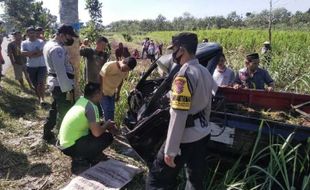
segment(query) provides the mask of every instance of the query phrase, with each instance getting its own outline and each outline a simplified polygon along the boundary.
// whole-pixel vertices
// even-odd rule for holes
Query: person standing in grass
[[[265,66],[269,66],[270,62],[271,64],[272,58],[272,50],[271,45],[269,41],[265,41],[263,44],[262,50],[261,51],[263,58],[263,60],[262,61]]]
[[[115,51],[115,56],[117,61],[120,61],[125,58],[130,57],[130,54],[128,48],[123,46],[123,43],[119,43],[119,45],[117,49]]]
[[[46,66],[44,60],[43,56],[43,52],[44,42],[41,40],[37,39],[36,35],[36,31],[33,27],[29,27],[26,31],[28,38],[28,39],[22,42],[21,47],[21,54],[26,57],[27,57],[27,71],[29,75],[29,77],[34,88],[38,98],[41,105],[44,104],[45,88],[45,82],[47,74]]]
[[[55,126],[59,130],[60,125],[64,116],[74,103],[74,70],[72,65],[70,64],[68,54],[64,46],[72,46],[74,42],[73,37],[78,37],[71,26],[67,25],[61,25],[57,30],[56,36],[52,40],[48,41],[44,47],[43,52],[48,71],[48,80],[49,90],[52,95],[53,101],[44,125],[43,139],[50,143],[54,143],[55,137],[52,131]]]
[[[232,86],[234,82],[235,74],[234,76],[234,71],[227,67],[225,63],[226,63],[226,59],[224,54],[221,54],[219,60],[219,61],[215,70],[213,74],[213,78],[215,82],[216,82],[218,86],[223,86],[221,87],[228,86]]]
[[[273,80],[269,74],[268,71],[263,69],[259,68],[259,62],[260,62],[258,53],[251,53],[246,56],[245,63],[245,67],[238,72],[234,83],[234,88],[237,89],[241,88],[250,89],[255,89],[262,90],[273,91],[275,85]],[[266,84],[267,88],[265,90],[265,86]]]
[[[156,48],[155,44],[153,40],[151,40],[149,45],[148,48],[147,54],[148,58],[152,61],[151,62],[155,61]]]
[[[150,44],[150,39],[147,37],[143,40],[142,45],[142,52],[141,59],[144,59],[144,54],[146,54],[147,56],[148,52],[148,48]]]
[[[106,120],[114,120],[114,118],[115,102],[119,101],[120,97],[121,88],[123,84],[123,80],[128,76],[129,71],[134,69],[137,63],[136,59],[133,57],[130,57],[126,58],[121,61],[113,61],[105,63],[100,72],[101,78],[101,86],[103,94],[103,98],[101,99],[100,104],[104,112],[104,116]]]
[[[80,50],[80,55],[86,58],[86,64],[87,82],[99,83],[101,82],[99,73],[104,64],[106,63],[108,59],[108,55],[105,51],[106,48],[108,43],[108,39],[104,37],[99,37],[96,42],[96,46],[95,49],[94,49],[90,47],[81,47]]]
[[[9,43],[7,49],[8,55],[12,64],[14,71],[15,79],[19,81],[20,84],[23,89],[25,88],[24,84],[23,75],[23,73],[29,85],[29,87],[34,89],[34,87],[32,85],[27,72],[26,61],[26,57],[24,57],[21,53],[21,47],[22,37],[20,32],[19,31],[15,31],[12,35],[13,35],[13,41]]]

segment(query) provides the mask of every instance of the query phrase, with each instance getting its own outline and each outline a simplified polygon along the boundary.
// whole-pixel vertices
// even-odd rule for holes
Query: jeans
[[[73,106],[73,101],[67,100],[66,97],[66,92],[62,92],[60,88],[61,87],[55,86],[52,92],[53,103],[52,101],[51,109],[50,107],[48,118],[47,116],[44,126],[44,134],[43,138],[51,135],[52,134],[51,130],[52,131],[56,125],[57,132],[60,128],[60,126],[63,119],[68,110]]]
[[[98,137],[94,137],[91,133],[85,136],[84,136],[77,140],[73,146],[67,148],[62,150],[63,153],[73,158],[81,158],[85,159],[89,161],[93,161],[96,157],[100,155],[104,149],[108,147],[113,141],[113,137],[111,133],[104,133],[100,136]]]
[[[115,97],[113,96],[103,96],[103,97],[100,102],[101,108],[102,106],[103,114],[104,116],[106,121],[110,119],[110,120],[114,121],[115,102]]]
[[[203,180],[205,176],[206,167],[206,163],[205,159],[207,154],[206,144],[209,139],[209,135],[200,140],[190,143],[184,143],[180,145],[181,155],[175,156],[175,161],[176,167],[172,168],[165,164],[164,159],[164,154],[165,142],[161,147],[156,157],[150,170],[146,184],[146,190],[172,190],[177,189],[176,179],[180,170],[185,165],[187,181],[185,190],[203,190]]]

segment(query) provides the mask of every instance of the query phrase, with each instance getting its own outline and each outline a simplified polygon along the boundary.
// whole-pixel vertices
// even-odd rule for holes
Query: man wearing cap
[[[36,33],[37,39],[39,39],[45,41],[46,41],[44,35],[44,31],[42,27],[36,27],[35,31],[36,29]]]
[[[197,35],[192,33],[180,33],[172,38],[172,45],[168,48],[173,50],[173,58],[174,62],[182,66],[176,75],[172,84],[170,99],[171,108],[170,109],[170,118],[167,137],[165,142],[160,149],[150,169],[146,185],[146,189],[175,189],[177,186],[176,179],[181,168],[186,165],[187,180],[186,189],[203,189],[203,180],[205,176],[205,171],[206,167],[205,158],[207,154],[206,148],[206,144],[209,138],[210,130],[208,123],[211,110],[212,90],[215,84],[211,75],[207,69],[201,65],[195,57],[198,42]]]
[[[245,67],[238,72],[234,83],[234,88],[236,89],[240,88],[265,90],[265,85],[267,85],[266,91],[273,91],[274,87],[274,82],[273,80],[267,71],[258,67],[259,65],[259,57],[258,53],[247,54],[245,61]]]
[[[105,51],[106,47],[108,43],[108,39],[104,37],[99,37],[96,41],[96,46],[94,49],[90,47],[81,47],[80,51],[80,55],[86,58],[86,60],[87,82],[100,83],[100,77],[99,73],[103,65],[107,62],[108,58],[108,54]]]
[[[23,89],[25,88],[23,78],[23,73],[28,83],[30,88],[33,88],[27,72],[26,61],[26,57],[21,54],[21,47],[22,37],[20,32],[19,31],[15,31],[12,35],[13,35],[13,41],[9,43],[7,49],[8,55],[13,66],[14,71],[15,79],[19,81],[20,84]]]
[[[56,126],[58,131],[63,118],[66,113],[74,103],[74,96],[73,92],[74,86],[74,71],[72,66],[69,61],[69,58],[65,49],[64,46],[71,46],[74,41],[73,37],[78,37],[75,33],[72,27],[68,25],[63,25],[58,28],[56,35],[52,40],[48,41],[44,47],[43,53],[45,61],[47,66],[48,74],[48,81],[49,89],[52,95],[53,99],[52,105],[50,109],[49,114],[44,125],[44,131],[43,138],[49,142],[53,141],[55,137],[52,132],[52,130],[56,124]]]
[[[105,63],[102,68],[100,72],[101,80],[101,86],[103,94],[103,98],[101,99],[100,104],[104,112],[105,121],[106,120],[114,120],[115,100],[116,102],[118,101],[120,97],[120,93],[123,82],[124,79],[127,78],[129,71],[134,69],[137,63],[135,58],[131,57],[128,57],[120,61],[113,61]]]
[[[269,41],[265,41],[263,44],[262,50],[261,51],[263,58],[263,63],[268,64],[266,65],[270,64],[272,57],[271,52],[272,50],[271,45]]]
[[[27,70],[28,74],[33,86],[34,86],[37,96],[41,105],[44,103],[46,73],[47,75],[46,67],[43,56],[43,52],[44,42],[36,38],[36,32],[34,28],[33,27],[29,27],[26,31],[28,38],[28,39],[22,42],[21,47],[21,53],[22,55],[27,57],[27,64],[26,62]]]

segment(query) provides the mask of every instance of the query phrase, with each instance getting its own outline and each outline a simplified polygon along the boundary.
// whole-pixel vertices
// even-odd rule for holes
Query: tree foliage
[[[102,3],[99,2],[99,0],[86,0],[86,7],[85,7],[88,11],[90,15],[92,23],[93,22],[97,24],[95,25],[101,25],[102,21]]]
[[[30,26],[40,26],[45,28],[49,28],[51,26],[56,22],[57,18],[57,17],[52,15],[48,9],[42,7],[43,3],[42,1],[26,0],[3,0],[0,2],[4,2],[4,14],[2,15],[1,16],[6,23],[8,24],[13,28],[20,30]]]
[[[146,19],[139,21],[132,21],[134,20],[127,21],[121,20],[123,21],[112,22],[107,28],[112,31],[119,32],[129,32],[134,33],[156,31],[164,31],[173,30],[177,31],[190,30],[201,30],[213,28],[219,29],[224,28],[267,28],[269,21],[269,14],[270,14],[268,10],[263,10],[262,12],[256,13],[247,12],[244,18],[242,15],[238,15],[235,11],[228,14],[226,17],[222,16],[213,16],[202,18],[196,18],[189,13],[183,13],[183,15],[175,18],[171,21],[167,20],[166,17],[160,14],[156,19]],[[297,11],[295,14],[293,14],[284,8],[273,9],[272,16],[272,22],[274,27],[285,28],[303,28],[310,29],[310,8],[308,11],[304,12]]]

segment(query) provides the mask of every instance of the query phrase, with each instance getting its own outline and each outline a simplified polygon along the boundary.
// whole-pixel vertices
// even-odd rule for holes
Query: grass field
[[[300,93],[306,93],[310,94],[310,36],[309,32],[303,31],[274,31],[272,35],[272,62],[268,65],[261,63],[261,66],[268,70],[276,83],[277,90],[282,91],[288,91]],[[239,69],[243,67],[244,57],[247,53],[256,52],[260,53],[263,42],[268,40],[268,34],[266,30],[234,29],[224,29],[220,30],[212,30],[196,31],[200,42],[205,38],[208,38],[210,42],[216,42],[222,45],[228,62],[228,65],[237,71]],[[170,43],[172,34],[173,35],[179,32],[170,31],[168,32],[153,32],[143,35],[132,35],[134,44],[138,47],[141,47],[140,43],[147,36],[156,41],[157,42],[162,42],[166,46]],[[116,35],[120,39],[122,39],[120,35]]]

